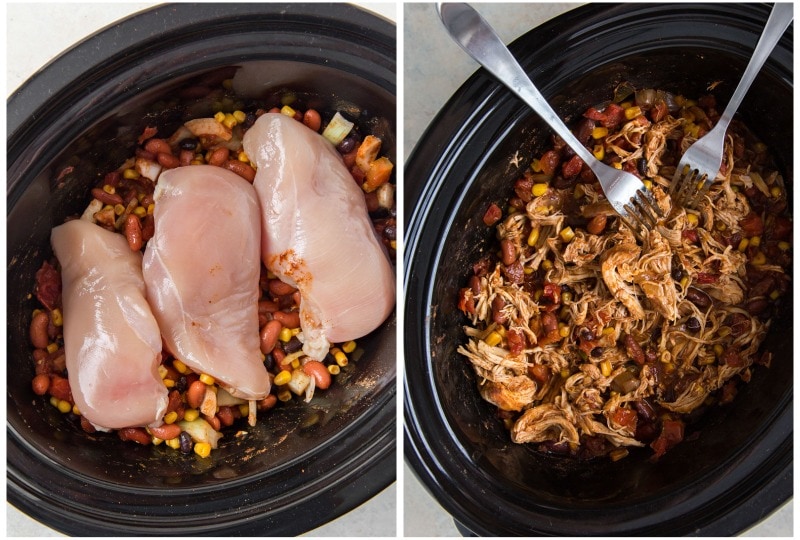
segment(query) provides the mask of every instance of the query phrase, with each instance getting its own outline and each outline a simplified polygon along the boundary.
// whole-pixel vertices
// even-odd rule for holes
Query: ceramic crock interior
[[[93,70],[86,80],[71,80],[65,93],[48,101],[9,138],[7,403],[10,493],[30,511],[36,511],[35,497],[72,499],[76,513],[106,506],[112,514],[94,518],[112,528],[126,520],[114,512],[156,516],[197,515],[221,488],[239,492],[240,500],[218,511],[224,525],[226,512],[236,514],[235,520],[264,519],[273,511],[314,495],[333,491],[333,485],[352,475],[374,474],[366,464],[393,454],[394,408],[396,361],[394,313],[377,331],[357,341],[364,354],[327,391],[318,393],[309,405],[298,400],[271,410],[243,439],[228,433],[209,459],[187,458],[165,448],[124,443],[114,435],[87,435],[31,391],[33,365],[27,336],[31,311],[37,306],[31,297],[36,269],[52,254],[49,244],[50,228],[84,209],[89,190],[105,172],[115,169],[135,150],[137,138],[145,126],[154,126],[166,137],[185,119],[212,115],[207,100],[196,100],[197,91],[231,77],[243,103],[255,98],[268,106],[291,94],[297,107],[347,111],[365,131],[381,135],[391,160],[395,158],[394,54],[363,37],[363,45],[352,44],[351,29],[339,26],[342,37],[321,35],[338,31],[322,18],[327,8],[297,21],[264,21],[261,27],[241,17],[228,20],[228,29],[200,37],[187,29],[159,53],[147,42]],[[363,481],[370,488],[353,490],[362,500],[342,499],[341,513],[375,493],[394,479],[393,471],[380,470],[379,487]],[[296,520],[294,527],[271,530],[294,535],[321,523],[316,516]],[[80,485],[95,487],[77,495],[73,490]],[[257,506],[251,514],[237,506]],[[309,44],[309,34],[317,34],[317,43]],[[197,509],[190,509],[190,500],[198,501]],[[362,456],[354,463],[349,456]]]
[[[481,534],[524,534],[528,532],[573,535],[654,531],[663,535],[690,532],[706,519],[701,513],[665,530],[652,515],[680,505],[719,480],[721,470],[733,470],[739,460],[768,460],[768,455],[752,456],[746,449],[754,447],[778,415],[790,408],[792,396],[792,302],[789,294],[765,341],[775,354],[771,369],[759,368],[732,405],[710,411],[687,430],[688,439],[654,464],[649,458],[649,449],[635,450],[623,460],[582,462],[540,455],[528,445],[514,445],[491,407],[479,397],[474,373],[456,349],[463,340],[461,328],[467,321],[456,308],[457,294],[470,275],[471,265],[490,248],[494,233],[481,222],[487,203],[507,199],[520,170],[509,163],[517,151],[528,159],[520,165],[527,166],[536,148],[541,152],[549,140],[549,130],[541,120],[522,105],[499,98],[503,91],[482,95],[478,77],[464,85],[477,93],[476,108],[508,119],[476,128],[481,111],[469,120],[476,123],[453,152],[470,161],[465,169],[451,161],[435,172],[442,181],[437,193],[422,198],[429,220],[424,222],[420,252],[431,250],[433,254],[411,272],[412,298],[406,302],[412,312],[433,306],[420,335],[424,342],[422,349],[426,354],[434,397],[424,403],[436,405],[447,427],[436,433],[424,433],[418,452],[434,454],[420,458],[441,484],[442,503],[471,530]],[[596,59],[582,61],[575,56],[532,64],[545,66],[534,75],[543,93],[566,122],[579,117],[586,108],[607,102],[620,82],[629,81],[637,88],[658,88],[689,96],[703,96],[712,81],[723,81],[715,93],[720,103],[725,104],[748,60],[739,51],[674,47],[657,42],[643,43],[640,51],[601,61],[602,41],[585,54]],[[767,67],[759,76],[740,109],[742,118],[771,148],[792,192],[792,79]],[[419,378],[407,383],[407,393],[418,393]],[[428,430],[427,420],[414,419],[414,429]],[[779,438],[790,445],[791,423]],[[517,51],[528,51],[519,42]]]

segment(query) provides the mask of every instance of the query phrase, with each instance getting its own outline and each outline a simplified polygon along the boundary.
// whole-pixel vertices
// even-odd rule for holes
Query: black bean
[[[302,343],[296,336],[292,336],[291,340],[284,345],[284,349],[287,354],[291,354],[298,351],[302,348]]]
[[[270,371],[272,370],[275,364],[274,356],[270,353],[265,356],[264,364],[267,370]]]
[[[647,172],[647,160],[644,158],[639,158],[637,161],[637,169],[641,176],[646,176]]]
[[[198,140],[194,138],[185,138],[180,141],[179,144],[180,149],[194,151],[198,144]]]
[[[178,381],[176,381],[176,385],[175,387],[177,391],[181,393],[185,392],[188,388],[188,383],[187,379],[185,375],[183,375],[179,377]]]
[[[185,454],[191,453],[193,449],[193,442],[191,437],[188,432],[182,431],[179,437],[180,447],[180,451]]]
[[[336,148],[339,153],[343,154],[347,154],[356,148],[357,141],[354,137],[348,136],[339,143]]]
[[[696,317],[690,317],[686,323],[686,327],[689,332],[695,333],[699,331],[701,327],[700,322]]]
[[[584,326],[579,328],[578,334],[579,338],[583,341],[591,341],[595,339],[594,332],[589,328]]]
[[[603,352],[603,348],[601,347],[596,347],[591,350],[591,356],[596,358],[602,356]]]

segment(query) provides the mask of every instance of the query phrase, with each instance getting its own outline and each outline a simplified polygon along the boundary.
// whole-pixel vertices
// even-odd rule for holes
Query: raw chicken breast
[[[260,230],[258,202],[252,185],[234,173],[216,166],[198,165],[168,170],[160,175],[155,192],[155,233],[146,246],[143,264],[148,299],[161,329],[165,346],[173,355],[195,371],[213,376],[219,384],[238,397],[252,400],[263,399],[269,393],[270,381],[261,357],[258,322]]]
[[[83,416],[99,429],[108,429],[161,424],[168,405],[167,390],[158,373],[162,344],[158,325],[145,298],[145,288],[141,270],[142,254],[131,250],[125,237],[85,220],[74,220],[53,228],[50,241],[62,268],[64,337],[68,378],[75,403]]]
[[[395,302],[394,273],[386,254],[375,233],[367,210],[363,192],[356,183],[331,143],[302,124],[282,114],[270,113],[261,116],[243,137],[244,148],[251,161],[258,166],[254,184],[262,209],[262,257],[266,267],[281,279],[299,289],[302,296],[300,311],[304,354],[320,361],[328,351],[329,342],[338,343],[362,337],[376,328],[390,315]]]

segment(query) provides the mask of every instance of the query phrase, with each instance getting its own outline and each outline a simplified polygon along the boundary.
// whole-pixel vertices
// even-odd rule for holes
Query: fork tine
[[[657,225],[659,217],[663,217],[663,214],[649,192],[639,188],[634,196],[630,199],[629,203],[623,206],[626,212],[622,219],[641,241],[643,229],[652,229]]]
[[[691,198],[685,206],[692,208],[694,208],[705,195],[710,188],[713,182],[709,181],[708,176],[704,174],[701,179],[696,179],[693,184],[696,188],[696,190]]]
[[[697,176],[699,171],[696,169],[691,169],[684,174],[680,174],[677,178],[673,178],[672,189],[671,191],[673,200],[676,204],[683,206],[687,206],[687,201],[691,199],[697,190]],[[688,165],[683,167],[684,170],[688,168]],[[676,176],[680,171],[680,169],[676,171]]]

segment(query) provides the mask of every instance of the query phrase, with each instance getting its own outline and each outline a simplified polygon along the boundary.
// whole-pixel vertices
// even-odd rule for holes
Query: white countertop
[[[433,4],[406,3],[404,7],[404,156],[408,157],[425,129],[437,113],[455,92],[479,67],[445,32],[440,23]],[[409,536],[434,536],[455,537],[460,536],[450,517],[417,479],[408,465],[404,465],[403,483],[404,519],[404,535]],[[473,3],[507,44],[540,24],[578,5],[565,3],[523,4],[495,4]],[[772,515],[746,532],[741,536],[793,536],[793,501],[790,500]]]
[[[57,3],[12,3],[7,6],[6,28],[7,32],[7,96],[38,70],[67,48],[105,26],[136,12],[156,4],[150,3],[77,3],[73,4]],[[397,489],[394,483],[364,504],[341,517],[308,533],[303,536],[344,537],[394,537],[397,533]],[[6,518],[6,536],[64,536],[56,531],[34,520],[7,503]],[[393,3],[358,3],[390,20],[397,20],[398,7]]]

